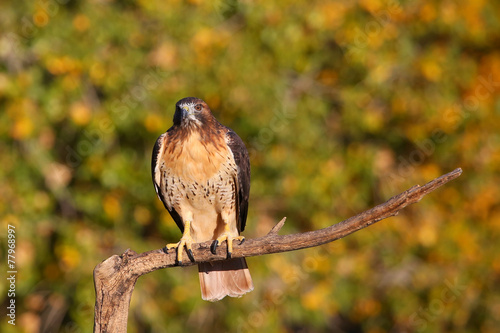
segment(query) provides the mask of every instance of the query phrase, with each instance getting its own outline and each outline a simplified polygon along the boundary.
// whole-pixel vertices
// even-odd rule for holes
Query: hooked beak
[[[186,117],[190,114],[189,110],[189,107],[187,106],[182,106],[184,107],[181,107],[182,111],[182,115],[184,119]]]

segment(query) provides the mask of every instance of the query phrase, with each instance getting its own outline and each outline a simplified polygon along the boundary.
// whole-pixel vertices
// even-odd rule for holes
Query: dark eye
[[[195,110],[200,111],[202,110],[202,105],[201,104],[197,104],[195,107]]]

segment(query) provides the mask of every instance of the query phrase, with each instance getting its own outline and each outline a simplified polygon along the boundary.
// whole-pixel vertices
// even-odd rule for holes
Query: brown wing
[[[162,180],[162,175],[160,166],[163,159],[163,155],[165,151],[165,147],[168,139],[169,139],[168,130],[165,134],[160,135],[155,144],[153,149],[151,167],[153,183],[156,191],[157,195],[162,202],[181,231],[182,233],[184,230],[184,225],[182,219],[172,206],[172,208],[168,207],[164,198],[162,189],[161,188]]]
[[[250,164],[248,152],[245,145],[239,136],[229,128],[226,127],[227,130],[226,135],[226,141],[228,146],[233,153],[234,159],[238,168],[237,181],[239,216],[238,223],[238,228],[240,232],[244,230],[246,223],[248,208],[248,204],[250,188]]]

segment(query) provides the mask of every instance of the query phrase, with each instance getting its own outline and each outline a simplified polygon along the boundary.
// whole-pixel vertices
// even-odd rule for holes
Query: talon
[[[184,234],[183,235],[178,243],[174,243],[168,244],[165,246],[167,254],[169,249],[175,248],[177,249],[177,253],[176,260],[178,265],[181,266],[182,264],[182,252],[185,245],[186,249],[189,259],[194,262],[195,261],[192,250],[192,246],[193,240],[191,236],[190,235],[190,223],[186,222]]]
[[[212,253],[215,254],[216,247],[221,243],[226,240],[227,242],[227,259],[229,259],[232,257],[233,247],[233,241],[238,240],[241,242],[238,244],[242,244],[245,238],[242,236],[231,237],[229,234],[225,232],[215,240],[211,247]]]
[[[187,253],[190,260],[193,262],[195,261],[192,249],[188,249]]]
[[[220,242],[216,239],[212,244],[211,246],[211,250],[212,254],[216,255],[214,254],[216,254],[216,250],[219,243]]]
[[[186,242],[186,247],[188,258],[193,262],[195,261],[194,256],[192,250],[192,243],[190,242]]]

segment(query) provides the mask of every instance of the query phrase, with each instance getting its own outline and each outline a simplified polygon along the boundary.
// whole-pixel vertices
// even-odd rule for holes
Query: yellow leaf
[[[323,298],[321,294],[317,292],[313,289],[313,290],[307,293],[302,296],[302,303],[305,308],[311,310],[317,310],[321,307],[323,302]]]
[[[150,223],[151,217],[151,215],[149,211],[146,207],[141,206],[137,206],[134,210],[134,217],[137,222],[142,225],[146,225]]]
[[[426,60],[428,61],[424,61],[421,65],[421,71],[422,73],[428,80],[433,81],[437,81],[441,78],[442,72],[441,68],[435,61],[431,60]]]
[[[90,21],[87,16],[86,16],[82,14],[78,14],[73,20],[73,25],[78,31],[82,32],[88,29],[90,25]]]
[[[72,105],[70,109],[70,114],[73,122],[78,125],[82,126],[86,125],[90,122],[91,116],[91,111],[89,107],[85,104],[81,102],[77,102]]]
[[[420,243],[425,246],[431,246],[435,244],[437,239],[437,231],[435,226],[433,223],[425,222],[424,223],[423,222],[418,230],[418,236],[417,234]]]
[[[118,218],[121,214],[121,206],[119,201],[118,198],[110,194],[108,194],[104,199],[103,205],[104,209],[105,212],[107,216],[114,220]]]
[[[332,29],[336,28],[342,24],[344,20],[345,14],[347,9],[345,4],[341,2],[326,2],[319,5],[318,11],[322,17],[322,24],[327,28]]]
[[[58,250],[61,261],[61,265],[63,269],[64,270],[69,271],[73,269],[79,265],[81,260],[81,259],[79,251],[75,248],[69,245],[62,245]]]
[[[26,117],[28,116],[23,115],[16,120],[13,127],[11,131],[11,136],[15,139],[21,140],[30,137],[33,132],[34,127],[33,123],[30,118]]]
[[[157,133],[162,130],[164,130],[164,123],[166,122],[158,114],[150,113],[148,114],[147,114],[144,120],[144,125],[149,132],[153,133]]]
[[[93,81],[97,83],[101,83],[106,74],[105,68],[104,68],[102,64],[98,63],[96,63],[92,65],[90,69],[90,76]]]
[[[371,12],[373,12],[372,13],[380,10],[382,6],[382,2],[379,0],[361,0],[360,3],[361,7],[362,7]]]
[[[301,301],[304,307],[310,310],[316,310],[325,309],[327,304],[329,295],[332,289],[331,284],[327,283],[320,283],[315,285],[313,289],[304,294],[303,295]]]
[[[47,25],[48,24],[50,19],[47,13],[44,10],[38,9],[33,16],[33,21],[35,25],[39,27],[43,27]]]
[[[420,168],[421,174],[424,179],[433,179],[437,177],[442,174],[441,170],[437,164],[425,164]]]
[[[429,3],[425,3],[420,9],[420,16],[422,20],[422,21],[427,22],[434,20],[436,16],[436,9],[433,4]]]

